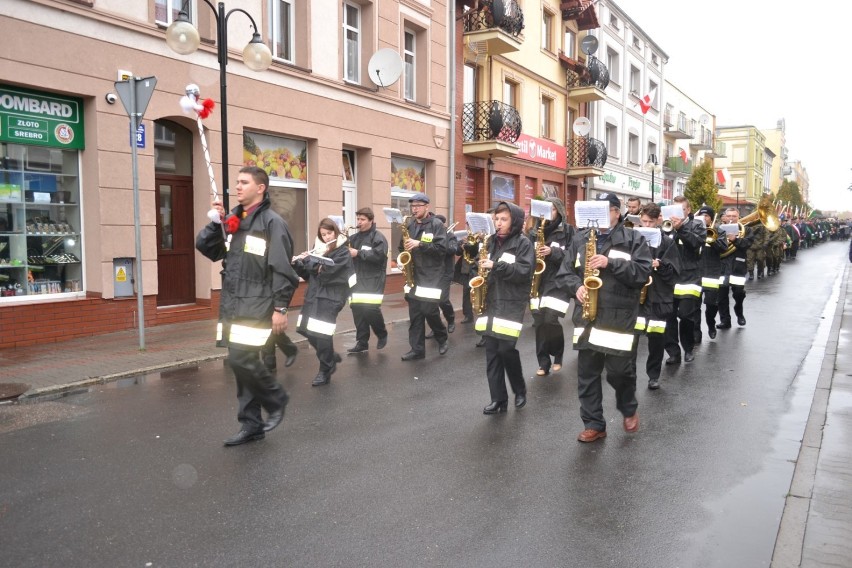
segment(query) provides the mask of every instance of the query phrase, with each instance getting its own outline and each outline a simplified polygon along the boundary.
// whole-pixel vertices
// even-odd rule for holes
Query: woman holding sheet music
[[[341,358],[333,349],[333,336],[335,331],[337,315],[344,306],[349,293],[350,276],[353,272],[351,257],[346,242],[346,236],[341,234],[340,228],[330,218],[325,218],[320,221],[317,233],[317,245],[314,250],[305,252],[293,258],[293,268],[308,284],[304,302],[297,324],[297,331],[306,337],[311,345],[315,348],[320,365],[319,371],[311,386],[327,385]]]

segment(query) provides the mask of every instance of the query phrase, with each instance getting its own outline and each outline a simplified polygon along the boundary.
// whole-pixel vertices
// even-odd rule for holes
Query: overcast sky
[[[666,79],[717,117],[717,125],[752,125],[762,129],[774,128],[778,119],[786,118],[786,144],[789,151],[788,161],[800,160],[806,169],[810,182],[810,204],[820,209],[852,211],[852,158],[850,151],[852,132],[852,95],[849,64],[852,54],[852,2],[821,4],[788,0],[716,0],[709,2],[674,0],[613,0],[667,54]]]

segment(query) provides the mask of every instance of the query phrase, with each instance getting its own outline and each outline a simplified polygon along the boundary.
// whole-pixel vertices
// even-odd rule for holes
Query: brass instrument
[[[662,226],[662,231],[666,233],[670,233],[673,231],[674,227],[673,226],[673,222],[669,219],[667,219],[663,221]]]
[[[413,257],[409,251],[401,251],[397,257],[397,264],[404,274],[406,286],[412,288],[415,286],[414,277]],[[404,216],[401,225],[402,239],[404,243],[411,238],[406,225],[410,217],[411,216]]]
[[[649,275],[648,281],[646,283],[643,287],[640,292],[639,301],[639,305],[644,304],[647,298],[648,289],[653,282],[653,278]]]
[[[588,321],[595,321],[597,309],[598,291],[602,285],[602,281],[599,277],[599,270],[590,268],[590,261],[592,257],[596,255],[596,229],[592,227],[589,235],[589,239],[586,246],[586,253],[583,285],[586,290],[586,298],[582,305],[582,317]]]
[[[487,278],[490,270],[484,267],[480,264],[478,268],[477,276],[473,277],[469,283],[472,308],[477,316],[482,315],[486,310]],[[479,261],[488,259],[487,243],[490,235],[485,235],[481,242],[478,257]]]
[[[717,212],[711,223],[711,226],[706,228],[706,237],[705,241],[707,245],[711,245],[715,243],[718,238],[718,232],[715,228],[718,216]]]
[[[760,223],[770,232],[775,232],[781,227],[780,220],[772,205],[771,201],[767,194],[764,195],[755,211],[744,217],[738,222],[739,228],[738,238],[743,238],[745,235],[745,228]],[[735,252],[736,247],[733,243],[729,243],[727,250],[720,254],[720,258],[725,258]]]
[[[536,234],[535,257],[535,266],[531,284],[530,298],[535,299],[540,298],[540,287],[542,275],[546,268],[546,264],[540,250],[545,244],[545,239],[544,230],[547,220],[542,218]]]

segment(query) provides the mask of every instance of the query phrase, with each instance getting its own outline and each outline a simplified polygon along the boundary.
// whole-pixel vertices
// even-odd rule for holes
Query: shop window
[[[504,201],[512,203],[516,203],[517,196],[516,181],[514,177],[508,175],[496,173],[491,173],[491,202],[490,207],[495,208],[500,202]]]
[[[272,207],[287,223],[294,242],[294,255],[308,250],[307,199],[307,141],[299,140],[251,132],[243,132],[243,166],[260,166],[270,177],[269,195]],[[313,244],[313,230],[309,241]]]
[[[542,182],[542,190],[541,192],[544,198],[548,199],[555,198],[560,198],[560,192],[561,194],[560,185],[548,182]]]
[[[408,198],[419,192],[426,192],[426,162],[421,160],[415,160],[407,158],[392,156],[391,161],[391,202],[390,207],[398,209],[405,215],[410,215]],[[391,250],[395,251],[401,239],[401,232],[399,226],[392,226],[390,246]]]
[[[81,232],[79,165],[78,151],[55,148],[7,143],[0,143],[0,304],[14,296],[52,295],[84,291],[83,277]]]

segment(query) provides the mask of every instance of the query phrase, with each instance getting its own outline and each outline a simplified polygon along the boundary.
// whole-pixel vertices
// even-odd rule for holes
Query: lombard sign
[[[75,149],[84,149],[84,137],[82,99],[46,93],[15,87],[0,85],[0,141],[6,142]]]
[[[519,150],[517,157],[522,159],[565,170],[567,166],[566,148],[546,139],[535,138],[522,133],[515,144]]]

